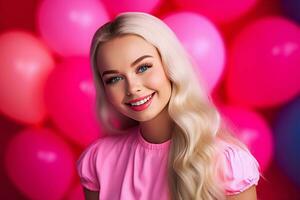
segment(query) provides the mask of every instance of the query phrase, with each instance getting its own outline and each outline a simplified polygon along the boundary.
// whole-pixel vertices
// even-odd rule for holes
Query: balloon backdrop
[[[18,133],[9,143],[5,153],[5,166],[7,174],[19,190],[23,192],[28,198],[36,200],[56,200],[61,199],[69,188],[75,172],[74,169],[74,156],[69,146],[56,136],[54,132],[49,129],[27,129]]]
[[[83,189],[82,185],[78,183],[73,189],[72,187],[72,189],[67,196],[66,200],[85,200],[84,196]]]
[[[281,2],[284,14],[294,20],[300,24],[300,11],[299,13],[300,7],[300,1],[298,0],[281,0]]]
[[[291,181],[288,177],[283,174],[282,169],[281,171],[274,161],[271,165],[268,169],[268,170],[263,173],[263,178],[259,181],[259,185],[257,188],[258,199],[263,200],[297,200],[299,197],[299,190]]]
[[[239,17],[244,14],[248,11],[256,4],[258,0],[242,0],[244,1],[236,0],[187,0],[189,1],[183,0],[175,0],[175,2],[178,6],[179,8],[196,12],[205,16],[206,16],[213,21],[218,22],[223,22],[221,23],[227,22],[227,23]]]
[[[76,166],[75,160],[91,142],[104,135],[101,125],[96,119],[95,92],[88,57],[92,36],[99,27],[121,12],[136,11],[151,13],[164,21],[175,33],[193,62],[196,74],[203,83],[208,93],[214,93],[213,102],[217,99],[221,113],[235,132],[236,137],[246,144],[259,163],[263,175],[257,187],[258,199],[298,199],[300,184],[299,139],[300,87],[300,57],[299,0],[187,0],[150,0],[146,1],[132,0],[0,0],[0,9],[0,109],[0,167],[0,199],[84,200],[82,187],[79,183],[79,177],[74,177]],[[126,129],[138,124],[135,120],[130,120],[119,113],[114,113],[112,108],[108,108],[109,112],[108,120],[115,128]],[[269,167],[274,153],[275,162]],[[272,124],[274,135],[269,129]]]
[[[233,42],[229,55],[229,62],[227,70],[226,85],[226,89],[229,100],[232,104],[244,105],[251,107],[266,107],[279,105],[294,98],[300,92],[300,81],[299,77],[300,71],[300,27],[281,17],[270,17],[258,20],[249,25],[237,35]]]
[[[0,11],[1,15],[0,20],[0,31],[2,30],[4,31],[10,29],[15,29],[16,27],[32,31],[35,31],[35,12],[37,5],[38,0],[28,0],[24,1],[18,0],[1,0],[0,3]]]
[[[122,12],[127,12],[129,11],[133,12],[134,11],[151,13],[152,12],[161,4],[162,0],[149,0],[145,1],[135,0],[102,0],[102,1],[109,12],[112,16],[114,16]]]
[[[187,51],[192,57],[197,65],[196,71],[198,72],[198,76],[203,80],[206,88],[209,92],[214,88],[221,76],[223,71],[225,59],[225,53],[224,44],[220,34],[217,29],[207,18],[197,14],[190,12],[180,12],[176,13],[173,13],[165,17],[163,20],[176,34],[179,39]]]
[[[248,146],[251,152],[260,164],[260,170],[265,171],[268,167],[273,156],[273,142],[272,133],[266,122],[259,114],[254,112],[250,110],[234,107],[226,106],[221,109],[222,114],[225,119],[229,120],[228,123],[234,131],[235,136]]]
[[[24,198],[20,193],[16,187],[11,183],[9,178],[5,172],[4,161],[5,150],[6,150],[9,141],[13,138],[15,133],[18,132],[21,128],[18,123],[13,122],[15,121],[9,120],[3,116],[0,115],[0,181],[0,199],[19,200],[25,199]]]
[[[283,107],[278,114],[277,119],[274,124],[275,138],[275,142],[276,160],[279,165],[283,170],[285,174],[287,174],[290,178],[292,180],[300,187],[300,156],[299,158],[300,147],[300,97],[299,97]]]
[[[89,55],[89,49],[92,37],[98,27],[108,21],[108,14],[99,0],[62,0],[64,1],[57,0],[45,0],[40,2],[40,4],[37,15],[38,29],[43,38],[53,50],[63,56],[82,55]]]
[[[0,111],[9,117],[23,123],[36,124],[42,122],[45,118],[47,113],[46,112],[45,105],[43,99],[44,90],[43,89],[46,79],[54,67],[54,61],[48,50],[41,41],[29,33],[20,31],[11,31],[0,34],[0,71],[1,69],[0,78]]]
[[[50,75],[45,87],[45,102],[51,118],[55,124],[62,132],[64,134],[78,144],[85,146],[100,136],[101,136],[100,127],[96,120],[95,97],[95,88],[93,82],[88,59],[79,57],[77,58],[71,58],[65,59],[59,63]]]

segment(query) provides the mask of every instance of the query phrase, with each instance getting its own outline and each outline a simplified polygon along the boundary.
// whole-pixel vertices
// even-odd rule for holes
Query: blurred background
[[[97,28],[121,12],[132,11],[140,11],[150,13],[162,19],[175,33],[195,62],[195,69],[213,100],[220,110],[223,116],[236,131],[236,136],[246,143],[260,164],[262,175],[258,187],[258,198],[262,200],[300,200],[300,35],[300,0],[294,0],[109,0],[0,0],[0,199],[19,200],[83,200],[83,195],[75,167],[79,155],[93,140],[106,134],[101,128],[101,123],[97,122],[95,112],[95,89],[92,81],[88,56],[91,37]]]

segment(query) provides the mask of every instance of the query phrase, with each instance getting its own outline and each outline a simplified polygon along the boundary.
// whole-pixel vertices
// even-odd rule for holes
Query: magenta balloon
[[[43,100],[43,89],[45,81],[54,67],[54,61],[49,52],[41,41],[29,33],[18,31],[9,31],[11,32],[6,32],[0,35],[0,94],[0,111],[9,117],[20,122],[34,124],[40,123],[45,119],[47,112],[46,114],[45,104]]]
[[[50,116],[55,124],[62,132],[64,134],[78,144],[85,146],[97,138],[101,135],[99,124],[96,119],[95,102],[95,89],[92,78],[89,62],[87,58],[68,58],[59,63],[51,75],[50,75],[45,88],[45,100]]]
[[[75,173],[74,167],[75,165],[74,155],[68,145],[63,142],[60,138],[56,136],[54,132],[49,129],[27,129],[17,134],[10,142],[7,147],[5,154],[5,168],[9,177],[19,190],[32,200],[58,200],[62,198],[70,187]]]
[[[216,22],[225,23],[227,23],[231,21],[236,19],[250,10],[254,7],[259,0],[204,0],[175,0],[176,5],[180,8],[186,10],[197,12],[202,14],[203,15]]]
[[[145,1],[137,0],[102,0],[110,14],[114,16],[115,15],[122,12],[134,11],[151,13],[152,12],[157,8],[158,8],[162,1],[163,0],[149,0]]]
[[[222,39],[220,34],[215,26],[206,18],[200,15],[194,13],[188,12],[179,12],[168,15],[163,21],[174,31],[181,42],[187,51],[191,55],[194,60],[197,67],[197,71],[199,76],[204,82],[208,91],[211,91],[215,86],[219,80],[223,72],[225,59],[225,52],[224,43]]]
[[[89,49],[92,37],[97,28],[109,20],[108,15],[100,0],[43,0],[40,4],[37,15],[38,28],[43,38],[53,50],[63,56],[78,55],[89,55]]]
[[[235,39],[232,44],[229,56],[229,63],[226,84],[227,93],[230,101],[235,104],[240,104],[253,107],[265,107],[278,105],[288,101],[295,97],[299,93],[300,89],[300,27],[283,18],[277,17],[269,17],[257,21],[247,26]]]
[[[226,106],[228,107],[222,107],[221,112],[223,116],[233,128],[235,130],[234,135],[238,138],[245,144],[247,145],[251,152],[259,162],[261,171],[263,171],[267,169],[272,159],[273,155],[273,139],[271,130],[265,120],[258,114],[250,110],[239,108]]]

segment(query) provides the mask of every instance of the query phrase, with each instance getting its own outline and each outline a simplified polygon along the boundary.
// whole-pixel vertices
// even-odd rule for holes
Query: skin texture
[[[107,74],[102,77],[102,81],[104,85],[106,97],[117,111],[130,118],[140,122],[141,132],[144,138],[151,143],[161,143],[171,138],[173,123],[168,114],[167,107],[171,94],[171,81],[167,78],[159,53],[155,47],[140,37],[133,35],[127,35],[115,38],[105,43],[98,48],[96,61],[100,75],[101,77],[104,71],[113,70],[117,70],[119,73]],[[140,111],[134,111],[127,105],[125,103],[131,100],[152,94],[155,91],[155,94],[150,105],[146,110]],[[137,59],[145,55],[150,56],[136,62]],[[113,84],[108,84],[107,81],[113,81]],[[145,65],[152,66],[150,67],[145,67]]]
[[[171,94],[172,88],[171,82],[167,77],[159,54],[156,48],[140,37],[133,35],[128,35],[115,38],[100,46],[97,52],[96,59],[97,65],[105,90],[105,94],[107,98],[116,110],[128,117],[140,122],[141,132],[146,141],[153,143],[161,143],[171,138],[172,129],[174,125],[168,114],[167,109]],[[133,99],[148,95],[155,92],[151,105],[145,111],[134,111],[128,107],[125,103]],[[227,200],[256,200],[256,191],[254,186],[237,195],[228,196]],[[85,200],[99,200],[99,192],[89,190],[84,187]],[[114,70],[119,72],[110,73],[102,77],[103,71]],[[145,55],[149,56],[142,59],[137,62],[133,62]],[[148,65],[152,67],[144,67]],[[113,83],[108,85],[108,82]]]
[[[236,195],[229,196],[225,199],[230,200],[255,200],[257,199],[256,192],[256,188],[257,187],[253,186],[243,192],[240,193]]]

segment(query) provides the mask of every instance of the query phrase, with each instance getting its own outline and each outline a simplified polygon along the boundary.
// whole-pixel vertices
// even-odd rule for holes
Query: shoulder
[[[92,191],[98,191],[100,187],[99,178],[99,170],[103,164],[107,159],[118,159],[119,153],[123,149],[124,145],[129,144],[134,136],[135,135],[125,134],[123,135],[112,135],[103,137],[98,139],[89,145],[81,154],[78,159],[76,164],[77,170],[78,176],[79,174],[81,184],[86,188]]]
[[[92,191],[99,191],[99,184],[97,176],[96,167],[96,163],[95,159],[97,156],[98,151],[97,150],[101,139],[98,139],[88,146],[81,154],[78,159],[76,164],[77,172],[81,182],[82,186]]]
[[[225,191],[226,195],[230,195],[237,194],[244,191],[254,185],[257,185],[259,180],[260,174],[259,169],[259,165],[257,161],[248,149],[232,143],[221,140],[218,140],[217,143],[218,153],[216,159],[217,164],[216,165],[217,169],[218,177]]]
[[[89,158],[97,159],[98,156],[102,156],[99,154],[105,154],[117,149],[123,146],[124,144],[132,142],[134,138],[134,134],[126,133],[127,134],[119,135],[108,135],[103,137],[96,140],[86,147],[87,148],[83,151],[78,160],[77,163],[80,163],[81,160],[88,157]]]

